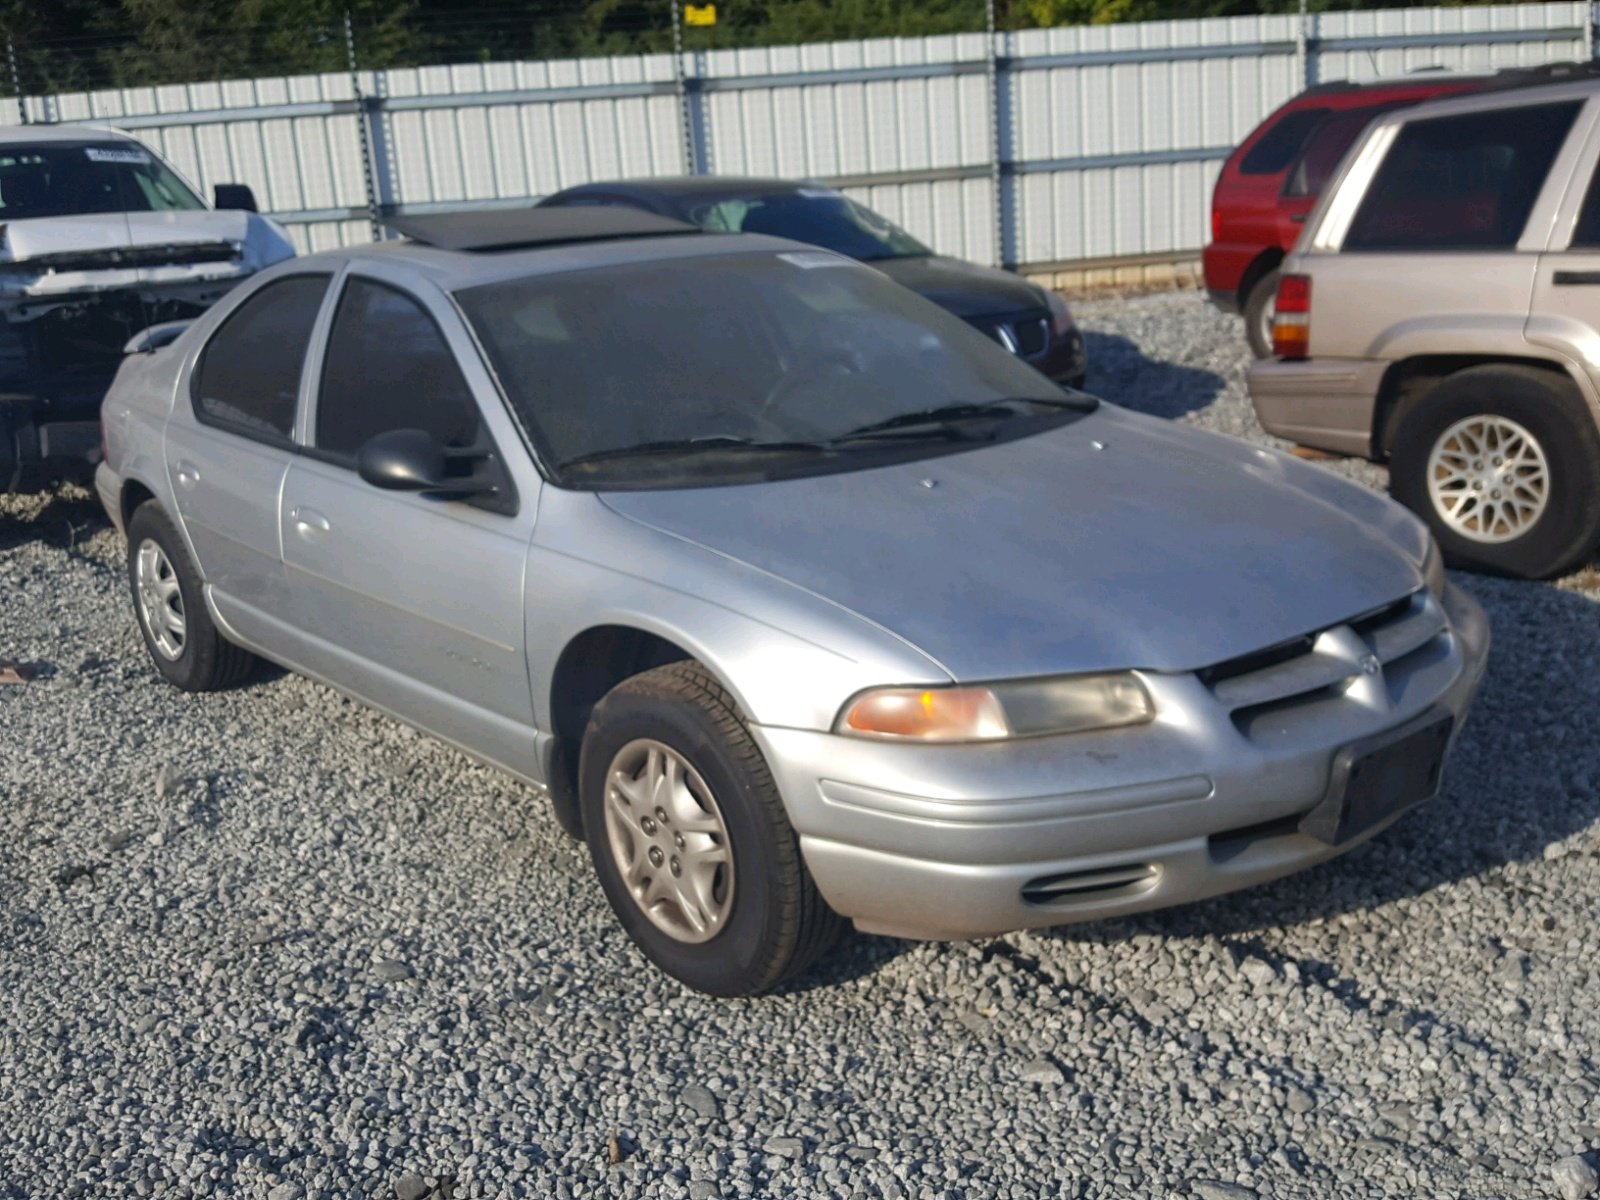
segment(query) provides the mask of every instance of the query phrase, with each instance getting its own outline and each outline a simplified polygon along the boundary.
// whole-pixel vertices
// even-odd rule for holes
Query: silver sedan
[[[762,991],[816,961],[843,927],[917,938],[968,938],[1179,904],[1280,876],[1340,854],[1431,796],[1484,668],[1489,634],[1482,610],[1444,578],[1437,550],[1417,519],[1382,497],[1292,458],[1065,392],[957,319],[850,259],[773,238],[710,234],[626,210],[576,209],[412,219],[403,240],[303,257],[259,274],[178,334],[169,326],[128,357],[105,404],[100,495],[126,537],[133,608],[158,672],[195,692],[237,684],[262,657],[324,682],[548,791],[552,818],[585,841],[616,916],[653,963],[693,987],[724,996]]]

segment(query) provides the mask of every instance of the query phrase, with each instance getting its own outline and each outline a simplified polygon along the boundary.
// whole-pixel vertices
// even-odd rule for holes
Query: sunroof
[[[617,205],[494,210],[395,217],[384,221],[387,227],[408,239],[441,249],[478,252],[498,251],[590,241],[693,233],[700,232],[695,225]]]

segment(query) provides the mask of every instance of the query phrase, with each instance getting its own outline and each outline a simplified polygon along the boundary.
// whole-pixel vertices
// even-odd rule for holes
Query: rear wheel
[[[258,661],[251,653],[225,640],[214,624],[205,605],[201,579],[179,534],[157,502],[150,500],[139,506],[127,524],[128,574],[137,623],[156,669],[167,681],[184,690],[194,692],[220,690],[244,680]]]
[[[596,706],[585,735],[579,768],[585,835],[600,882],[621,924],[649,959],[669,975],[698,990],[720,996],[755,995],[806,969],[836,940],[843,923],[823,902],[801,858],[798,841],[766,764],[731,698],[702,665],[685,661],[657,668],[622,682]]]
[[[1523,578],[1542,578],[1562,574],[1580,565],[1600,540],[1600,432],[1576,388],[1564,377],[1530,367],[1497,364],[1465,369],[1440,383],[1400,419],[1391,454],[1391,489],[1395,497],[1428,522],[1448,561],[1454,565]]]
[[[1242,308],[1245,323],[1247,339],[1256,358],[1263,359],[1273,356],[1273,327],[1277,289],[1280,275],[1279,271],[1271,270],[1253,285]]]

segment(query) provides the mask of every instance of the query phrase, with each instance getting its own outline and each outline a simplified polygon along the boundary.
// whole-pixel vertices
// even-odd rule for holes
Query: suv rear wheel
[[[579,771],[585,835],[602,888],[625,930],[654,964],[690,987],[721,997],[762,992],[811,965],[836,939],[843,925],[818,894],[800,855],[799,843],[767,766],[730,696],[700,663],[684,661],[657,668],[620,683],[596,706],[584,738]]]
[[[1539,369],[1512,365],[1488,365],[1462,370],[1440,383],[1400,420],[1391,455],[1391,492],[1428,522],[1448,561],[1454,565],[1525,578],[1546,578],[1578,567],[1600,540],[1600,432],[1576,388],[1564,378]]]
[[[1248,342],[1256,358],[1261,360],[1273,356],[1273,330],[1276,297],[1280,275],[1279,270],[1272,270],[1258,280],[1252,287],[1242,308]]]

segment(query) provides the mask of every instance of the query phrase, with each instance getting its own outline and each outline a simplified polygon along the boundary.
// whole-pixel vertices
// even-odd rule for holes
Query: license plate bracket
[[[1301,832],[1333,845],[1345,843],[1390,817],[1431,798],[1437,793],[1454,720],[1450,714],[1431,712],[1402,727],[1343,747],[1335,755],[1328,788],[1322,801],[1300,821]]]

